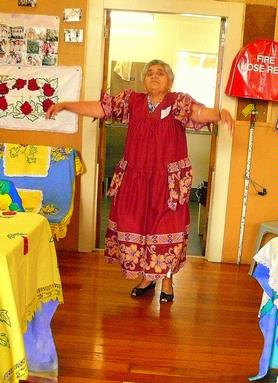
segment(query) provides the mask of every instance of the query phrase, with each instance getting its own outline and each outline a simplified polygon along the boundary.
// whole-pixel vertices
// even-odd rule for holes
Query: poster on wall
[[[80,21],[82,16],[82,12],[81,8],[65,8],[64,10],[63,17],[63,21],[66,22],[78,22]]]
[[[18,6],[24,6],[35,7],[37,4],[37,0],[18,0]]]
[[[55,16],[34,15],[14,14],[0,13],[0,65],[9,65],[50,66],[58,64],[58,51],[59,29],[59,18]]]
[[[83,29],[65,29],[64,32],[64,41],[67,42],[78,43],[82,43],[83,41]]]
[[[78,119],[76,114],[67,111],[63,111],[53,118],[49,120],[45,120],[45,114],[51,105],[55,104],[62,101],[78,101],[80,96],[80,92],[82,72],[80,67],[74,66],[44,67],[12,66],[7,65],[5,66],[0,66],[0,128],[26,130],[32,130],[67,133],[75,133],[78,129]]]

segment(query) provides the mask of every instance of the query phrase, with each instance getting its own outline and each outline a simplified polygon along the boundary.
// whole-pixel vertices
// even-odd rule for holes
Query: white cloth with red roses
[[[15,129],[33,130],[68,133],[75,133],[78,129],[78,120],[77,115],[67,111],[63,111],[53,119],[45,120],[45,113],[51,105],[64,100],[71,101],[78,101],[80,96],[82,72],[80,67],[75,66],[35,67],[6,65],[0,65],[0,128]]]

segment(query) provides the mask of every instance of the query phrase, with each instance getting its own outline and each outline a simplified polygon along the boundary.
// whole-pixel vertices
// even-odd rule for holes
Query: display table
[[[37,214],[23,212],[12,215],[6,215],[0,213],[0,338],[0,382],[7,383],[27,379],[29,371],[39,371],[55,373],[58,367],[56,351],[50,328],[51,319],[59,303],[63,301],[61,284],[55,248],[49,224],[46,218]]]
[[[278,368],[278,318],[277,314],[278,302],[278,237],[275,237],[262,247],[254,257],[254,259],[257,265],[252,275],[260,284],[263,290],[263,294],[261,304],[259,311],[259,322],[260,328],[264,337],[264,344],[259,364],[259,371],[257,375],[249,378],[250,382],[251,381],[263,378],[271,368],[276,369]]]

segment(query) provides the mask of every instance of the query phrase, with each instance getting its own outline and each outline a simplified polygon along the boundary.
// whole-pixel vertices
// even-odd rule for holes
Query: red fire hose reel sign
[[[271,40],[257,40],[250,43],[241,49],[235,58],[233,62],[225,92],[228,96],[232,96],[276,101],[278,100],[278,42]]]

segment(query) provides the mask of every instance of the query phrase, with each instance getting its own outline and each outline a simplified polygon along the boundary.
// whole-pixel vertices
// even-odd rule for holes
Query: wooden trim
[[[96,227],[96,248],[100,248],[100,238],[101,216],[101,211],[102,201],[104,189],[104,177],[106,154],[106,133],[105,122],[102,120],[99,125],[99,135],[98,158],[98,177],[97,200],[97,204]],[[108,76],[109,58],[110,40],[111,18],[111,11],[107,10],[106,13],[105,25],[104,36],[104,59],[103,80],[102,89],[106,92],[108,85]]]

